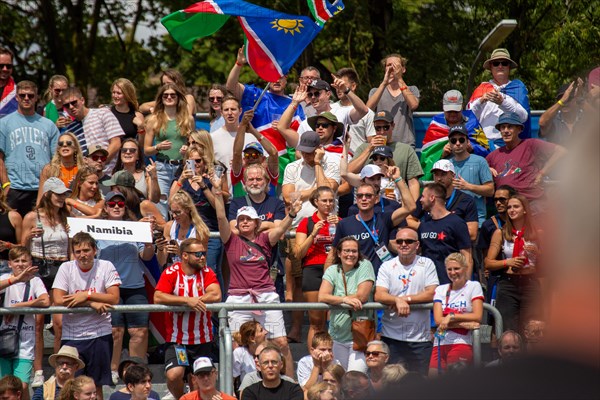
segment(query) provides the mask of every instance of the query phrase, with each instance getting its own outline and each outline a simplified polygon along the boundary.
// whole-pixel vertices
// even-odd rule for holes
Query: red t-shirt
[[[207,312],[178,312],[168,313],[172,320],[167,325],[166,329],[167,333],[165,339],[170,342],[181,344],[201,344],[213,341],[211,313]],[[159,280],[156,286],[156,290],[165,293],[183,297],[199,297],[203,295],[210,284],[219,284],[216,275],[210,268],[206,267],[202,271],[190,276],[186,275],[182,270],[180,263],[175,263],[163,271]]]
[[[534,181],[542,168],[555,150],[556,145],[537,139],[525,139],[512,150],[507,149],[505,146],[498,149],[489,154],[486,159],[490,167],[495,169],[498,173],[494,180],[495,186],[506,185],[510,185],[529,200],[537,199],[543,196],[544,191],[541,185],[534,185]]]
[[[181,397],[180,400],[201,400],[198,389],[194,391],[186,394]],[[225,393],[221,392],[218,393],[221,395],[222,400],[237,400],[236,398]]]
[[[333,241],[333,236],[329,236],[329,224],[325,223],[318,232],[302,261],[302,267],[313,265],[324,265]],[[297,232],[305,233],[307,236],[311,233],[308,230],[308,218],[304,218],[299,224],[297,228]],[[314,223],[315,224],[320,221],[316,212],[311,217]]]

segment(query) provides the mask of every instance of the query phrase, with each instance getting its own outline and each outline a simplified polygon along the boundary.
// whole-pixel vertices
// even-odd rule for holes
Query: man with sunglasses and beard
[[[420,246],[417,232],[410,228],[401,228],[396,235],[395,242],[398,256],[382,264],[377,275],[375,294],[375,301],[391,306],[384,312],[382,319],[382,339],[390,348],[390,363],[404,363],[410,371],[418,372],[423,375],[427,374],[432,347],[430,339],[430,325],[429,310],[411,310],[411,304],[431,303],[436,288],[439,284],[435,265],[431,259],[416,254]]]
[[[88,108],[84,97],[79,89],[74,87],[68,87],[62,94],[63,109],[75,120],[61,130],[63,132],[68,131],[73,133],[77,138],[84,156],[87,157],[91,155],[91,147],[99,145],[106,149],[108,153],[106,163],[103,170],[105,174],[110,174],[114,169],[121,145],[121,138],[125,134],[119,122],[109,108]]]
[[[493,197],[494,189],[493,178],[487,162],[483,157],[469,153],[467,148],[469,143],[468,132],[465,126],[458,125],[451,128],[448,135],[451,152],[450,160],[454,166],[455,172],[455,176],[452,182],[455,189],[458,189],[473,197],[477,208],[478,219],[479,227],[486,220],[486,210],[485,197]]]
[[[38,89],[36,84],[30,81],[22,81],[17,84],[16,93],[18,109],[0,120],[0,179],[1,187],[5,194],[9,205],[23,216],[34,208],[36,203],[41,171],[46,164],[50,163],[56,147],[59,135],[58,129],[52,121],[36,113],[35,107],[38,96]]]
[[[206,308],[206,303],[215,303],[221,301],[221,290],[215,273],[206,266],[207,249],[205,244],[194,238],[190,238],[183,241],[180,246],[180,255],[181,261],[170,266],[163,272],[157,284],[153,303],[174,306],[187,306],[192,310],[188,312],[176,312],[168,314],[171,320],[167,324],[167,334],[165,339],[170,344],[165,353],[165,373],[167,380],[167,386],[172,395],[178,400],[184,393],[184,377],[191,373],[193,361],[199,357],[216,358],[211,317],[211,313]]]

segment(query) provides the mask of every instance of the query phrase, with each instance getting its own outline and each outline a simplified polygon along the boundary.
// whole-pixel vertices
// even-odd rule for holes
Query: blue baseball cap
[[[249,143],[244,147],[243,152],[249,151],[250,150],[254,150],[258,152],[262,155],[264,154],[264,150],[261,144],[257,142],[252,142],[250,143]]]
[[[500,116],[496,125],[495,124],[495,128],[499,130],[499,126],[503,124],[507,124],[516,125],[523,127],[523,124],[517,114],[513,112],[506,112],[501,115]]]

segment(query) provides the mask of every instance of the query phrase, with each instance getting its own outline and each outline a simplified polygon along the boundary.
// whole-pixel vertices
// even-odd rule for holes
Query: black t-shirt
[[[466,222],[478,222],[478,214],[476,205],[473,197],[459,190],[455,189],[450,197],[446,201],[446,209],[460,217]],[[420,200],[416,202],[416,208],[412,215],[412,216],[421,221],[427,214],[422,208]]]
[[[266,196],[265,200],[261,203],[255,203],[249,196],[250,205],[255,208],[259,217],[262,221],[272,222],[275,220],[283,220],[285,217],[285,206],[282,200],[271,196]],[[231,200],[228,218],[231,221],[236,219],[238,209],[248,205],[245,196],[240,197],[236,197]]]
[[[268,388],[264,387],[262,381],[252,385],[243,390],[241,400],[304,400],[304,393],[301,387],[297,384],[282,379],[279,386],[275,388]]]
[[[369,229],[367,230],[356,215],[345,218],[340,221],[337,228],[335,237],[333,241],[333,247],[337,246],[341,239],[347,236],[352,236],[358,240],[360,252],[364,255],[365,258],[371,261],[376,275],[382,262],[376,253],[377,249],[369,231],[373,229],[374,221],[375,223],[375,231],[378,237],[378,242],[380,246],[382,244],[387,245],[390,235],[394,228],[391,216],[394,212],[386,212],[375,214],[373,218],[364,222]]]
[[[465,221],[457,215],[450,213],[445,217],[434,221],[429,215],[425,216],[420,225],[418,231],[423,256],[430,258],[435,264],[440,284],[451,283],[446,273],[444,260],[450,254],[465,249],[471,249],[471,242],[467,226]]]
[[[210,231],[218,231],[218,223],[216,213],[216,211],[210,203],[205,195],[205,191],[200,188],[195,190],[188,179],[185,179],[181,189],[188,193],[192,199],[197,210],[202,219],[205,223]],[[208,178],[204,176],[203,183],[209,188],[206,190],[212,190],[212,184]]]
[[[477,248],[484,250],[488,249],[490,245],[492,237],[497,228],[493,220],[490,218],[485,220],[479,230],[479,235],[477,243]],[[498,214],[494,215],[500,229],[501,227],[502,229],[503,223]],[[488,254],[484,254],[484,258],[485,256]]]

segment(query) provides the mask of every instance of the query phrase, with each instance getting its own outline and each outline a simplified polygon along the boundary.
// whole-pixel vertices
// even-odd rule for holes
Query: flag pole
[[[254,105],[252,109],[252,111],[255,111],[258,105],[266,93],[270,86],[270,83],[267,83],[267,84],[257,100]]]

